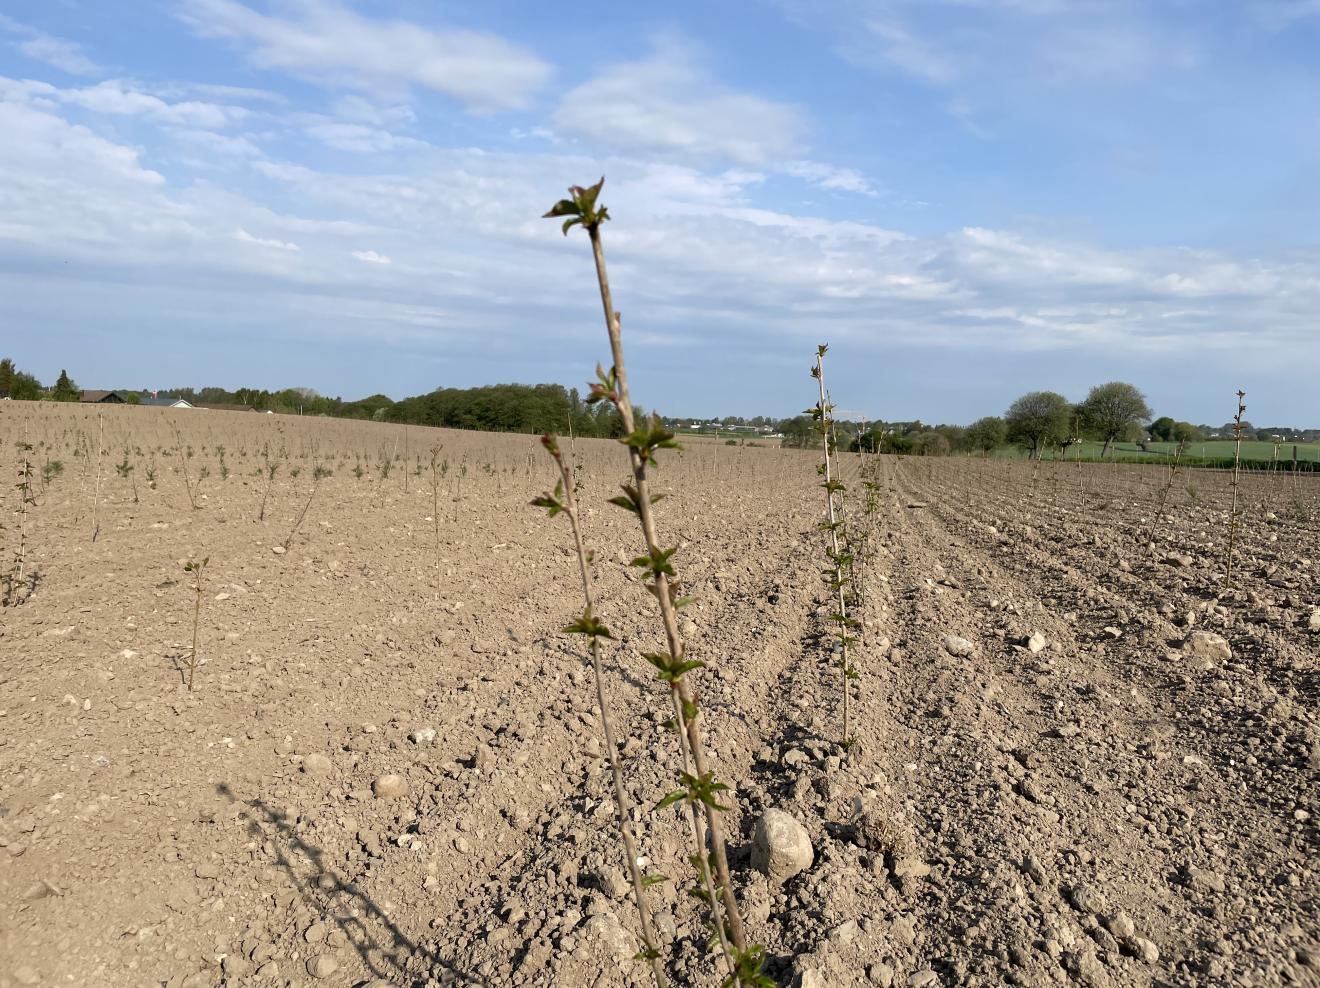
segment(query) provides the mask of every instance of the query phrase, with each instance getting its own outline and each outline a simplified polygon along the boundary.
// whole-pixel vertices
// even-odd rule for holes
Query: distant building
[[[145,396],[140,399],[140,404],[145,406],[179,408],[194,408],[195,406],[183,398],[163,397],[159,397],[154,395],[149,397]]]
[[[234,403],[221,403],[199,402],[194,407],[211,410],[228,411],[260,411],[251,405]]]
[[[80,403],[94,403],[123,404],[127,401],[116,392],[112,391],[98,390],[82,390],[79,399]]]

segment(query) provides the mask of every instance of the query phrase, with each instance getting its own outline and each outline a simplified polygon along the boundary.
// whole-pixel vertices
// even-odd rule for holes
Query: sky
[[[1214,425],[1230,419],[1241,387],[1254,423],[1320,426],[1320,58],[1320,0],[728,0],[668,5],[390,0],[4,0],[0,27],[0,351],[49,384],[64,366],[83,387],[304,386],[347,398],[514,381],[583,384],[608,353],[587,239],[539,217],[568,187],[606,176],[604,240],[637,402],[676,415],[793,415],[814,401],[809,370],[817,343],[831,344],[826,373],[836,407],[872,418],[962,422],[1000,412],[1021,392],[1049,388],[1078,401],[1092,385],[1121,378],[1143,389],[1156,413]]]

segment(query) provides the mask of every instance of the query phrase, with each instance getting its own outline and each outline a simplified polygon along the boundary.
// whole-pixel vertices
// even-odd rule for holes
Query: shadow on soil
[[[339,876],[325,860],[321,849],[305,841],[294,829],[286,813],[260,799],[241,800],[225,782],[215,786],[218,794],[249,809],[247,828],[254,839],[271,842],[275,848],[276,862],[285,872],[298,894],[309,907],[326,916],[342,931],[373,977],[387,980],[394,984],[421,985],[433,977],[443,984],[478,985],[483,982],[457,968],[404,934],[388,915],[360,888]],[[369,922],[387,933],[388,943],[378,937]],[[424,959],[427,970],[417,971],[416,958]],[[348,905],[357,905],[356,915],[349,915]],[[413,973],[408,972],[412,960]]]

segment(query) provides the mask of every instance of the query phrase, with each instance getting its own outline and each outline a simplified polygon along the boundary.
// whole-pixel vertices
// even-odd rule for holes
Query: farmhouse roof
[[[195,407],[185,399],[176,397],[147,397],[145,396],[140,399],[140,404],[148,406],[163,407],[185,407],[190,408]]]
[[[125,399],[116,392],[103,390],[81,390],[79,401],[82,403],[124,403]]]

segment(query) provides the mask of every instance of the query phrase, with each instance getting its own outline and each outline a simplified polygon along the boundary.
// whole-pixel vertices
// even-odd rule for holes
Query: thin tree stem
[[[599,638],[593,635],[590,639],[593,676],[615,792],[617,822],[626,857],[644,941],[657,987],[666,988],[668,982],[662,968],[638,859],[638,852],[629,821],[633,807],[625,789],[616,740],[604,686]],[[591,588],[587,559],[580,527],[576,497],[573,490],[574,476],[560,454],[554,454],[564,483],[564,503],[572,531],[585,603],[588,611],[594,611],[594,595]]]
[[[614,310],[604,255],[598,226],[588,226],[618,389],[618,409],[626,433],[631,435],[635,427],[623,352],[619,314]],[[746,951],[746,942],[741,915],[734,896],[727,857],[725,836],[720,812],[709,805],[702,804],[731,939],[738,952]],[[678,716],[694,770],[692,774],[700,777],[707,772],[703,735],[699,718],[687,718],[686,711],[693,708],[694,697],[685,675],[677,684]],[[648,551],[660,550],[648,488],[646,464],[637,450],[629,447],[629,456],[637,495],[638,515]],[[656,597],[658,601],[670,654],[674,661],[682,661],[684,651],[667,575],[661,572],[655,574]],[[697,847],[698,856],[704,849]]]

